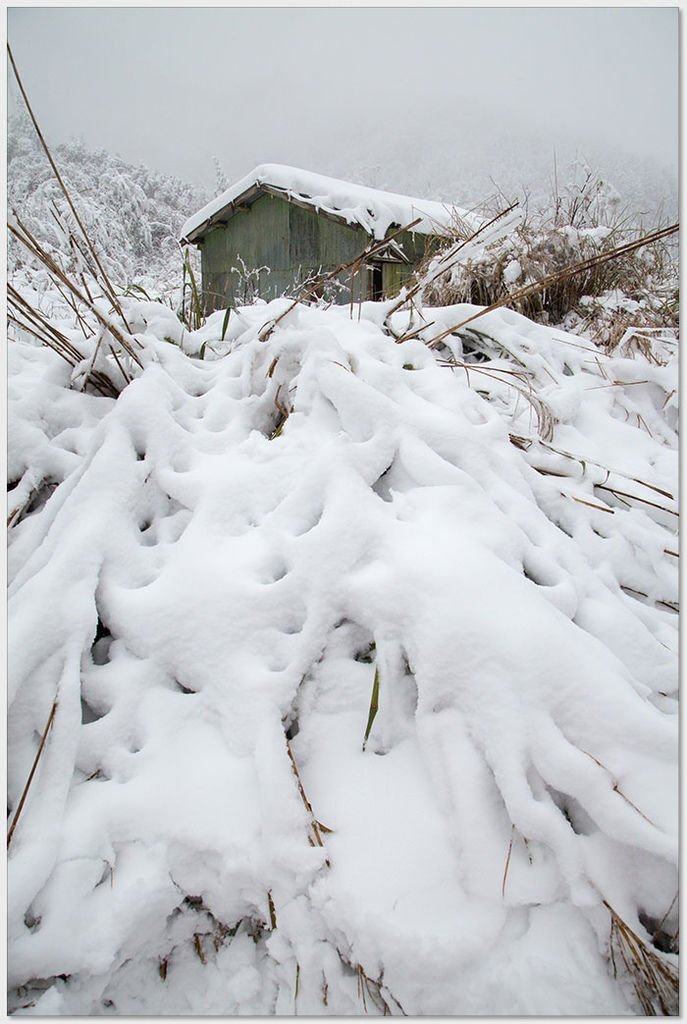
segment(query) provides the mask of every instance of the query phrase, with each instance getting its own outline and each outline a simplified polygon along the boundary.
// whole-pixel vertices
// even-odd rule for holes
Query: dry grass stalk
[[[6,524],[7,530],[19,524],[27,513],[34,510],[33,506],[34,500],[38,506],[42,491],[44,495],[46,489],[54,490],[58,483],[46,477],[42,477],[31,489],[27,497],[23,503],[15,508],[11,514],[7,517]]]
[[[513,389],[528,402],[537,417],[537,431],[542,441],[551,441],[554,435],[555,419],[548,405],[534,392],[529,379],[532,375],[527,371],[512,370],[498,367],[487,367],[474,363],[465,363],[450,359],[438,361],[439,365],[454,368],[462,368],[465,372],[470,387],[470,372],[479,373],[499,383],[504,383]],[[508,378],[514,378],[525,386],[521,387],[518,383]]]
[[[371,978],[360,963],[351,963],[337,947],[336,951],[344,967],[357,975],[357,981],[358,995],[363,1005],[364,1013],[368,1015],[367,997],[369,997],[374,1007],[385,1016],[394,1015],[392,1006],[392,1002],[402,1016],[408,1016],[400,1003],[383,982],[383,971],[378,980]]]
[[[43,149],[73,215],[100,273],[105,292],[114,308],[121,318],[130,334],[130,329],[107,274],[89,237],[48,147],[37,121],[17,69],[9,43],[7,46],[8,56],[18,85],[30,117]]]
[[[271,890],[268,890],[268,906],[270,921],[271,929],[276,931],[277,925],[276,911],[273,899]]]
[[[569,498],[579,503],[595,509],[606,512],[610,514],[614,514],[615,510],[607,506],[597,504],[576,496],[564,492],[560,492],[563,497]],[[537,471],[544,475],[552,475],[547,473],[547,471],[539,469]]]
[[[679,980],[677,972],[670,961],[646,944],[617,913],[606,900],[602,900],[611,915],[610,952],[615,978],[618,974],[618,965],[616,961],[616,953],[618,953],[633,984],[637,998],[646,1016],[663,1015],[677,1015],[679,1004]]]
[[[196,954],[200,960],[203,965],[207,963],[201,941],[200,933],[194,933],[194,947]]]
[[[134,340],[141,347],[139,343],[132,336],[128,339],[116,325],[99,310],[95,302],[85,296],[50,255],[46,252],[27,228],[16,217],[17,225],[8,224],[9,231],[44,265],[51,275],[62,283],[82,305],[89,309],[102,326],[109,331],[125,352],[142,368],[142,364],[133,347]]]
[[[597,267],[635,251],[645,246],[667,238],[679,230],[678,223],[650,233],[638,239],[574,264],[556,272],[545,276],[527,286],[505,296],[501,299],[490,304],[475,314],[442,332],[427,342],[428,348],[434,348],[445,338],[477,319],[496,309],[515,304],[528,297],[560,283],[571,277]]]
[[[565,450],[555,447],[549,443],[540,441],[541,446],[550,451],[579,463],[585,472],[587,463],[601,469],[606,473],[605,484],[612,474],[632,481],[671,500],[675,500],[674,495],[667,491],[643,480],[615,469],[612,470],[597,461],[571,453]],[[510,439],[513,441],[513,434]]]
[[[311,847],[318,846],[323,849],[325,848],[322,836],[322,831],[331,832],[332,830],[321,825],[314,814],[312,806],[306,794],[296,762],[288,739],[287,737],[286,742],[287,751],[297,783],[299,794],[310,819],[308,827],[308,840]],[[329,858],[325,858],[326,865],[330,866]]]
[[[391,315],[413,300],[420,291],[430,285],[439,277],[450,270],[456,263],[463,249],[480,236],[519,205],[515,202],[483,224],[468,237],[453,245],[437,259],[433,261],[433,268],[426,274],[421,276],[416,282],[388,311],[385,317],[385,324],[388,328],[388,321]],[[397,339],[399,343],[411,337],[407,334]]]
[[[8,320],[21,330],[30,334],[43,344],[52,349],[73,368],[81,364],[85,357],[72,342],[14,289],[12,285],[8,284]],[[105,397],[117,398],[120,389],[103,373],[92,369],[92,365],[82,385],[82,391],[90,379],[95,390]],[[126,382],[130,380],[117,360]]]
[[[281,385],[279,385],[275,394],[274,403],[279,415],[276,425],[270,436],[270,440],[273,440],[280,436],[290,414],[291,410],[284,405],[280,399]],[[268,377],[270,375],[268,370]]]
[[[505,892],[512,852],[515,833],[515,826],[513,823],[511,830],[511,834],[505,863],[501,889],[502,900],[505,896]]]
[[[367,723],[361,751],[365,751],[368,739],[379,708],[379,672],[378,667],[375,667],[375,671],[372,691]]]
[[[41,738],[40,743],[35,758],[8,831],[7,840],[7,848],[9,848],[21,814],[32,782],[47,740],[48,735],[52,727],[58,706],[57,698],[53,704]]]
[[[599,489],[607,491],[613,494],[617,497],[625,497],[630,498],[679,518],[679,512],[675,511],[657,503],[646,500],[637,495],[615,489],[603,484],[594,485]]]

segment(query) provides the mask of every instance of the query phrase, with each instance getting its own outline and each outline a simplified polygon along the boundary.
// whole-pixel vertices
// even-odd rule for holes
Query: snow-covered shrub
[[[524,215],[516,229],[495,243],[482,247],[478,254],[454,266],[424,291],[424,299],[431,305],[470,302],[489,306],[528,284],[614,248],[636,237],[640,224],[623,210],[616,189],[583,164],[578,164],[570,184],[556,190],[548,207],[536,211],[523,204]],[[678,297],[677,250],[671,243],[663,242],[589,269],[513,303],[511,307],[540,322],[559,324],[598,336],[601,341],[611,343],[618,330],[608,295],[618,295],[621,302],[631,303],[635,327],[677,327],[678,317]],[[423,270],[426,274],[436,257],[434,253]],[[465,237],[465,229],[458,227],[456,238]]]

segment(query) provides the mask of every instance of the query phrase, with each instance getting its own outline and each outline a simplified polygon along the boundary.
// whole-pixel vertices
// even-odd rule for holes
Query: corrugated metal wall
[[[310,209],[304,209],[274,196],[262,195],[249,207],[237,211],[226,224],[214,228],[200,241],[204,312],[250,301],[256,294],[265,299],[294,293],[299,284],[316,274],[330,272],[340,265],[355,259],[371,240],[362,229],[334,222]],[[386,295],[393,295],[412,272],[413,266],[424,253],[426,236],[405,233],[398,238],[412,265],[383,264],[383,288]],[[354,301],[371,297],[372,273],[360,273],[354,283]],[[328,297],[339,303],[350,302],[350,274],[345,274],[338,287],[330,286]]]

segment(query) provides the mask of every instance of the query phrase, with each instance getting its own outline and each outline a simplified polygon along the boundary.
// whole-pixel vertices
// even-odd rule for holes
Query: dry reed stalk
[[[422,277],[410,288],[408,292],[397,301],[386,314],[384,323],[388,326],[388,320],[390,316],[401,308],[416,295],[422,289],[429,286],[435,279],[452,268],[457,261],[459,255],[465,247],[480,236],[490,227],[517,207],[519,203],[515,202],[483,224],[467,238],[460,243],[452,245],[447,252],[438,258],[433,272]],[[397,339],[398,343],[410,339],[405,335]]]
[[[274,404],[279,414],[279,418],[275,427],[270,437],[270,440],[274,440],[280,436],[290,414],[291,410],[282,403],[279,397],[282,386],[280,384],[277,388],[274,399]]]
[[[309,832],[308,839],[311,846],[318,846],[324,849],[324,844],[321,833],[323,831],[331,833],[332,830],[321,825],[314,814],[312,806],[306,794],[296,762],[288,738],[286,738],[286,745],[287,751],[297,783],[300,796],[309,817]],[[325,863],[329,868],[330,864],[328,857],[325,857]]]
[[[29,509],[33,501],[40,492],[43,487],[48,486],[56,487],[57,483],[43,477],[32,487],[27,497],[23,503],[14,509],[14,511],[7,517],[6,526],[8,530],[20,523]]]
[[[667,910],[655,928],[652,937],[652,942],[658,934],[662,931],[664,926],[678,899],[679,894],[679,890],[677,890]]]
[[[18,85],[30,117],[44,151],[57,180],[102,277],[102,283],[108,297],[116,311],[124,323],[128,332],[131,333],[130,329],[106,272],[101,263],[96,250],[89,237],[48,147],[33,111],[14,60],[11,49],[8,43],[7,50],[9,59]]]
[[[384,1016],[393,1015],[391,1004],[389,1000],[394,1003],[401,1015],[408,1016],[400,1003],[383,982],[383,970],[379,979],[374,979],[369,976],[361,964],[352,962],[342,954],[341,950],[337,947],[336,952],[341,962],[349,971],[353,971],[357,976],[357,983],[358,995],[363,1005],[364,1013],[368,1014],[366,995],[369,996],[376,1009],[381,1011]]]
[[[268,906],[270,921],[271,926],[272,930],[276,930],[277,926],[276,910],[273,899],[271,890],[268,890]]]
[[[564,492],[560,492],[563,497],[569,498],[579,503],[595,509],[609,513],[614,515],[615,510],[609,507],[596,504],[589,501]],[[544,475],[551,475],[542,470],[536,470]]]
[[[654,827],[656,827],[652,821],[620,790],[618,781],[609,768],[596,757],[586,750],[579,748],[580,752],[584,754],[596,763],[609,777],[613,781],[612,790],[634,809],[641,817]],[[649,596],[638,591],[633,591],[644,596]],[[621,589],[632,589],[626,588],[621,585]]]
[[[19,230],[13,225],[8,223],[8,229],[48,270],[52,276],[56,277],[67,288],[71,291],[75,298],[90,310],[103,327],[107,329],[119,343],[124,351],[142,368],[142,364],[131,343],[114,323],[99,310],[93,299],[89,301],[52,258],[40,245],[27,228],[16,218]],[[140,346],[140,342],[135,342]]]
[[[512,824],[510,839],[505,863],[501,889],[502,900],[505,896],[505,892],[512,852],[515,832],[515,825]]]
[[[125,381],[125,384],[130,384],[133,378],[126,372],[119,359],[116,351],[113,345],[109,344],[110,353],[111,353]]]
[[[68,338],[53,325],[37,310],[28,303],[12,286],[8,283],[8,305],[11,311],[7,318],[20,329],[29,333],[39,341],[54,351],[73,368],[83,362],[84,356]],[[112,381],[103,372],[91,370],[89,374],[93,387],[105,397],[117,398],[119,391]]]
[[[649,506],[665,512],[679,518],[679,512],[670,509],[657,503],[649,501],[633,494],[615,489],[602,484],[594,485],[599,489],[607,491],[618,497],[621,496],[633,499]]]
[[[66,353],[61,345],[53,339],[47,338],[28,322],[23,322],[11,313],[8,313],[8,321],[13,324],[21,330],[33,336],[43,344],[51,348],[67,362],[73,367],[77,364],[78,360],[76,360]]]
[[[361,751],[365,752],[367,742],[375,719],[379,708],[379,670],[375,666],[375,671],[367,723]]]
[[[586,457],[583,458],[567,451],[558,448],[546,442],[540,441],[539,443],[545,448],[557,454],[570,459],[579,463],[584,467],[588,464],[593,465],[603,470],[607,474],[605,482],[607,482],[611,474],[630,480],[671,500],[676,500],[673,494],[647,482],[618,470],[612,470],[600,463]]]
[[[637,998],[646,1016],[665,1015],[677,1015],[679,996],[679,980],[677,972],[670,962],[646,944],[617,913],[604,898],[603,903],[611,915],[610,952],[615,978],[618,974],[615,952],[619,953],[625,967],[632,981]]]
[[[608,383],[603,385],[588,387],[584,389],[585,391],[605,389],[615,387],[625,387],[651,383],[647,380],[642,380],[638,381],[611,381]]]
[[[203,965],[207,963],[201,941],[200,933],[194,933],[194,946],[196,954],[200,960]]]
[[[31,785],[47,740],[48,735],[53,724],[58,706],[58,701],[55,699],[45,726],[33,764],[26,782],[7,834],[7,848],[9,848],[27,797],[29,789]]]
[[[635,251],[643,247],[668,237],[679,230],[679,222],[666,228],[655,231],[636,240],[584,260],[541,278],[533,283],[486,306],[477,313],[442,332],[427,342],[428,348],[434,348],[445,338],[477,319],[492,311],[517,302],[565,280],[575,275],[597,267]]]
[[[33,307],[9,282],[7,286],[8,296],[8,304],[18,314],[22,316],[35,330],[31,332],[38,338],[42,336],[34,331],[43,332],[51,337],[61,351],[67,353],[76,360],[72,365],[82,360],[82,354],[58,329],[45,318],[41,312]]]
[[[440,365],[464,369],[470,385],[469,372],[479,373],[499,383],[504,383],[510,387],[526,400],[534,411],[537,418],[537,429],[542,441],[550,441],[554,435],[555,419],[547,404],[535,394],[529,381],[530,375],[528,371],[519,371],[502,368],[486,368],[479,364],[469,364],[446,360],[441,362]],[[495,375],[500,373],[521,380],[526,387],[520,387],[514,380],[502,379]]]

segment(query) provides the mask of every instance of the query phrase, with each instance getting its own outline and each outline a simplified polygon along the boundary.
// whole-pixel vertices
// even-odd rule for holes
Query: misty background
[[[574,160],[583,159],[617,187],[624,202],[636,212],[674,214],[677,210],[678,146],[678,8],[475,9],[465,8],[9,8],[8,39],[39,122],[52,146],[73,139],[195,184],[211,195],[261,162],[286,163],[396,191],[474,205],[500,189],[510,196],[525,186],[535,199],[549,193],[556,165],[559,181],[564,183]],[[7,109],[10,115],[22,103],[10,72]]]

